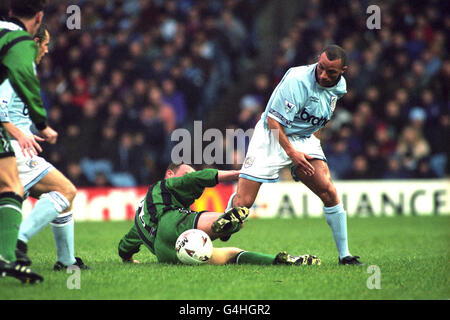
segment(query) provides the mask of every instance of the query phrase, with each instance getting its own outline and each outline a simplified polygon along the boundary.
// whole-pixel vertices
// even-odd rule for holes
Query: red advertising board
[[[145,195],[147,191],[148,187],[138,187],[134,188],[79,188],[74,203],[73,209],[75,220],[80,221],[99,221],[130,220],[134,218],[135,211],[139,202]],[[207,210],[209,211],[224,212],[229,198],[234,191],[234,185],[220,184],[213,188],[206,188],[203,194],[191,207],[192,210],[197,211]],[[30,213],[34,204],[36,199],[29,198],[24,202],[23,211],[25,216]]]

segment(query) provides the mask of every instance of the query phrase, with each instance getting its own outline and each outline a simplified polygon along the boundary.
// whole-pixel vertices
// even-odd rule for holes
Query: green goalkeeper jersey
[[[190,206],[201,196],[206,187],[215,187],[218,183],[218,169],[204,169],[199,171],[188,173],[180,177],[175,177],[160,181],[150,186],[145,198],[142,203],[143,208],[140,213],[139,217],[145,226],[150,227],[156,226],[159,220],[163,214],[170,210],[176,210],[183,209],[190,210]]]
[[[40,94],[40,84],[36,74],[35,60],[38,53],[38,48],[36,43],[19,20],[13,20],[13,22],[5,21],[0,21],[0,84],[4,82],[8,79],[15,92],[27,107],[31,119],[39,131],[46,128],[47,113],[44,107]]]

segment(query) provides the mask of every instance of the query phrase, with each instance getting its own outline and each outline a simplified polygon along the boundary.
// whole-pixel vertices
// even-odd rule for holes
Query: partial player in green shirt
[[[41,134],[47,141],[56,140],[56,133],[46,125],[46,112],[40,97],[39,82],[35,75],[34,63],[37,53],[37,46],[31,37],[35,34],[41,23],[44,14],[43,10],[46,4],[46,0],[13,0],[9,5],[8,1],[2,1],[0,9],[3,16],[8,15],[10,8],[13,17],[0,28],[0,83],[8,79],[22,100],[28,105],[31,117]],[[0,125],[0,276],[11,276],[17,278],[23,282],[41,282],[44,278],[27,267],[16,263],[15,251],[18,233],[22,218],[23,187],[19,179],[17,166],[7,133]]]
[[[240,171],[223,171],[215,169],[204,169],[196,172],[190,165],[184,164],[177,165],[171,164],[166,171],[164,179],[150,186],[145,198],[141,201],[135,216],[134,223],[129,232],[120,240],[118,248],[119,255],[123,261],[137,263],[133,255],[138,252],[143,243],[156,257],[160,263],[180,263],[176,255],[175,244],[178,237],[185,231],[191,229],[199,229],[207,233],[213,242],[218,238],[227,240],[231,235],[241,229],[249,213],[249,209],[242,207],[235,207],[223,213],[203,211],[199,212],[191,211],[190,207],[202,194],[205,188],[216,186],[219,182],[236,181]],[[309,264],[320,264],[320,259],[312,255],[293,256],[285,252],[281,252],[275,255],[247,251],[233,247],[214,248],[209,264],[220,265],[232,263],[241,264],[261,264],[265,265],[280,264],[296,265]]]

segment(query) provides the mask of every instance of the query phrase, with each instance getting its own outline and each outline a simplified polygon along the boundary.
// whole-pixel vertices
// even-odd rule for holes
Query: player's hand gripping
[[[41,130],[40,129],[40,134],[45,140],[46,141],[51,144],[55,144],[58,136],[58,133],[49,126],[48,125],[45,129]]]
[[[16,138],[18,142],[24,156],[27,156],[27,154],[31,157],[38,154],[38,152],[42,152],[42,149],[38,142],[42,142],[45,140],[44,139],[35,135],[31,135],[31,136],[23,134]]]
[[[293,151],[289,156],[297,168],[299,168],[300,172],[306,175],[306,176],[310,176],[314,175],[315,171],[314,167],[311,164],[308,160],[310,160],[314,159],[314,158],[302,152],[298,151]]]

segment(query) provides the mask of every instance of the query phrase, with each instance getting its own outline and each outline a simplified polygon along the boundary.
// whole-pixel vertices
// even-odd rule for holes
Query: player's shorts
[[[155,254],[159,262],[166,263],[180,263],[176,255],[175,244],[177,239],[184,231],[197,228],[198,219],[203,212],[197,212],[179,208],[181,209],[167,211],[160,219],[156,228],[145,228],[138,216],[140,215],[136,212],[135,223],[139,236],[145,245],[151,252]]]
[[[9,136],[3,126],[4,125],[0,125],[0,159],[3,158],[10,157],[14,157],[15,155],[14,151],[11,145],[11,142]]]
[[[15,153],[19,174],[19,178],[22,183],[24,187],[24,191],[26,192],[46,176],[51,170],[55,169],[53,165],[40,156],[35,155],[31,158],[28,154],[25,156],[22,151],[19,144],[17,140],[11,140],[11,144]]]
[[[290,166],[292,174],[294,170],[292,161],[286,153],[270,129],[264,127],[262,118],[256,126],[248,148],[247,154],[241,169],[239,177],[263,183],[279,181],[279,172],[284,168]],[[288,139],[296,150],[300,151],[314,158],[327,161],[320,143],[320,140],[313,135],[309,137],[288,136]],[[298,181],[294,174],[293,176],[294,180]]]

